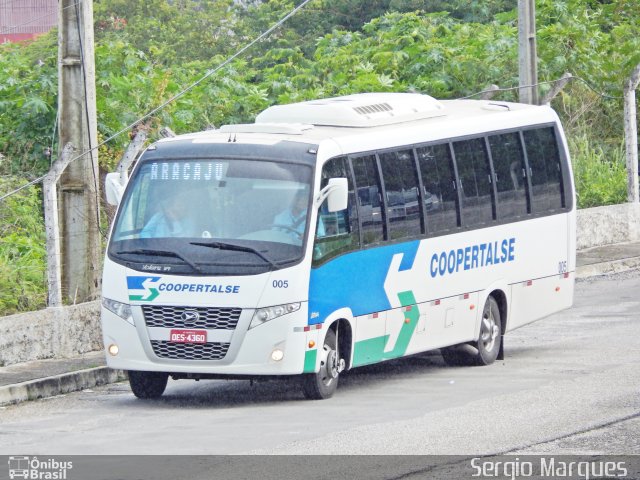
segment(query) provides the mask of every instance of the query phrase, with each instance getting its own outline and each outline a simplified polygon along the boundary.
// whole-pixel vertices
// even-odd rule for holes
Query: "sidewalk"
[[[620,272],[640,268],[640,242],[629,242],[595,247],[578,251],[576,262],[577,266],[576,273],[576,278],[586,278],[595,276]]]
[[[80,357],[65,359],[52,359],[0,367],[0,405],[5,405],[72,392],[127,379],[124,372],[108,369],[105,365],[104,353],[100,351],[88,353]],[[640,241],[631,243],[613,244],[579,251],[577,255],[576,278],[581,279],[640,268]]]
[[[105,384],[125,380],[125,373],[119,370],[112,370],[106,367],[104,352],[99,351],[72,358],[60,359],[52,359],[16,364],[0,368],[0,406],[38,399],[86,389]]]

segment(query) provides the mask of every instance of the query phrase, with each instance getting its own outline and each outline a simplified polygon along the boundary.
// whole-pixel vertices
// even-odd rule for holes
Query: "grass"
[[[625,203],[627,199],[627,178],[625,152],[624,145],[615,147],[592,143],[588,136],[583,134],[569,138],[569,148],[572,156],[574,176],[577,194],[578,208],[584,208]]]

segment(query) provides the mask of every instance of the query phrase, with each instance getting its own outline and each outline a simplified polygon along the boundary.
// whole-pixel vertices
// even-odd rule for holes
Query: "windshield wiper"
[[[202,273],[201,269],[193,262],[183,255],[178,253],[174,251],[165,250],[145,249],[135,249],[133,250],[126,250],[115,252],[118,254],[137,254],[155,256],[168,256],[177,258],[182,260],[191,267],[198,273]]]
[[[200,246],[215,248],[222,250],[236,251],[252,253],[259,257],[266,262],[270,264],[274,268],[278,269],[279,267],[276,263],[264,255],[259,251],[251,247],[243,246],[235,244],[214,241],[208,242],[190,242],[190,244]]]

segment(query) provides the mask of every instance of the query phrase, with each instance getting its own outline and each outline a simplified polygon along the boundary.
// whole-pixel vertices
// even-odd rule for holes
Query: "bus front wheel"
[[[441,349],[441,353],[445,363],[452,366],[489,365],[495,361],[499,353],[502,339],[502,325],[499,307],[495,299],[490,295],[485,304],[483,311],[479,337],[477,341],[466,344],[458,345]]]
[[[163,393],[166,387],[168,380],[168,374],[161,372],[128,371],[129,382],[132,391],[136,397],[143,399],[150,399],[159,398]]]
[[[302,384],[304,394],[307,399],[313,399],[317,400],[330,398],[336,391],[338,384],[339,374],[342,368],[337,345],[335,330],[329,329],[325,338],[323,348],[318,352],[321,356],[320,361],[320,369],[317,373],[307,374],[303,375]]]

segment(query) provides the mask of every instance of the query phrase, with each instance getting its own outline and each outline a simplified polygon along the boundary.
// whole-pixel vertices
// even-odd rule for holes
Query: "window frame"
[[[325,163],[335,158],[346,157],[356,200],[355,205],[358,214],[359,244],[351,250],[330,258],[328,261],[355,251],[464,232],[477,230],[571,212],[574,207],[571,184],[571,173],[564,139],[555,121],[517,127],[487,131],[423,142],[400,145],[373,150],[346,153],[327,159]],[[394,152],[409,151],[413,156],[412,166],[418,180],[420,212],[420,235],[396,239],[389,239],[390,227],[389,223],[385,181],[382,169],[380,155]],[[429,219],[424,200],[424,187],[417,149],[437,145],[446,145],[449,150],[450,159],[456,193],[456,209],[457,227],[443,231],[428,232]],[[490,178],[492,221],[479,225],[465,226],[460,179],[453,143],[477,138],[482,141],[487,157]],[[489,137],[511,133],[517,133],[525,167],[525,176],[523,180],[526,192],[527,213],[520,216],[503,219],[498,218],[499,204],[494,164]],[[530,167],[524,139],[524,131],[552,128],[560,166],[561,208],[539,212],[533,212],[533,196]],[[364,244],[361,207],[358,200],[358,187],[352,160],[366,156],[374,157],[380,198],[380,211],[383,220],[382,224],[383,232],[382,241]],[[321,265],[326,261],[313,262],[314,267]]]

